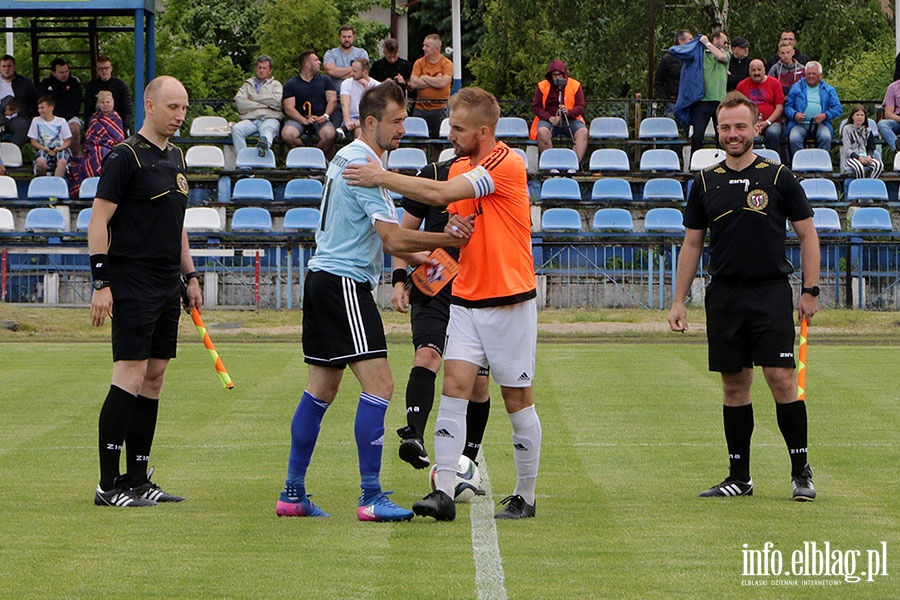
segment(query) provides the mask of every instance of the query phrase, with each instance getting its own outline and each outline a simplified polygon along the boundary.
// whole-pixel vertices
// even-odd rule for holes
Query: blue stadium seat
[[[423,168],[428,162],[427,157],[424,150],[420,148],[403,147],[389,152],[387,160],[387,168],[390,170],[417,170]]]
[[[570,208],[549,208],[543,211],[541,218],[541,230],[547,232],[575,232],[582,231],[582,227],[581,218],[577,210]]]
[[[832,208],[822,207],[818,207],[814,209],[813,223],[817,231],[822,232],[840,232],[842,229],[839,214]]]
[[[327,162],[323,151],[317,147],[299,147],[290,150],[286,158],[286,168],[291,169],[297,169],[318,170],[325,171],[327,168]]]
[[[554,200],[579,201],[582,199],[579,183],[574,179],[562,177],[555,177],[544,180],[542,183],[539,197],[541,201]]]
[[[806,194],[809,201],[814,202],[838,202],[838,195],[836,187],[833,181],[829,179],[810,178],[801,180],[800,183]]]
[[[237,209],[232,216],[232,221],[231,230],[235,232],[255,231],[272,232],[272,220],[269,211],[264,208],[256,207],[243,207]]]
[[[286,213],[284,218],[283,227],[284,231],[307,231],[312,232],[316,230],[319,222],[320,214],[318,209],[309,207],[291,208]]]
[[[882,231],[889,232],[893,231],[891,216],[887,209],[880,207],[860,207],[855,210],[852,215],[850,229],[855,232],[862,231]]]
[[[513,148],[513,151],[517,153],[522,159],[525,165],[527,170],[531,170],[529,168],[529,163],[528,158],[526,153],[523,149],[519,148]]]
[[[681,182],[675,179],[669,178],[655,178],[647,181],[644,186],[643,191],[643,198],[644,202],[669,201],[683,202],[685,198]]]
[[[618,139],[625,140],[629,139],[629,133],[627,124],[625,120],[619,117],[598,117],[591,120],[589,130],[589,137],[592,139],[605,140],[603,139],[612,140]]]
[[[257,148],[253,147],[248,147],[241,150],[237,155],[235,165],[237,169],[274,169],[276,165],[274,153],[271,149],[267,150],[264,157],[259,157]]]
[[[270,202],[274,200],[273,188],[271,182],[266,179],[260,178],[245,178],[237,181],[234,185],[232,193],[232,200],[236,202],[257,202],[266,201]]]
[[[540,154],[539,163],[539,171],[547,171],[556,170],[563,173],[570,171],[578,172],[579,166],[577,156],[573,150],[568,148],[549,148]]]
[[[509,138],[520,139],[529,139],[529,128],[527,122],[522,117],[500,117],[498,121],[496,130],[495,137],[499,139]]]
[[[305,179],[299,178],[290,180],[286,185],[284,192],[284,202],[291,202],[313,203],[318,204],[321,200],[323,192],[323,185],[320,181],[313,179]]]
[[[185,154],[185,163],[188,168],[210,168],[225,169],[225,160],[224,153],[221,147],[208,145],[198,145],[188,148]]]
[[[96,196],[97,188],[99,181],[99,177],[90,177],[83,180],[80,185],[79,192],[79,199],[92,199]]]
[[[644,223],[644,229],[648,232],[655,232],[682,233],[686,230],[683,224],[683,217],[681,211],[675,208],[660,207],[651,209],[646,213]]]
[[[627,180],[619,178],[603,178],[595,181],[592,187],[591,200],[603,202],[633,202],[633,196],[630,183]]]
[[[29,200],[54,198],[57,199],[69,199],[68,185],[65,178],[53,176],[39,176],[33,178],[29,183],[27,191],[27,197]]]
[[[642,120],[639,127],[638,138],[642,140],[653,139],[679,139],[680,137],[677,124],[674,120],[668,117],[650,117]]]
[[[14,218],[12,212],[8,209],[4,207],[0,207],[0,232],[7,233],[15,231],[15,227]]]
[[[45,207],[30,209],[26,216],[25,225],[25,230],[31,232],[63,232],[68,231],[68,225],[63,214],[58,209]]]
[[[91,216],[92,210],[91,208],[87,208],[79,211],[76,221],[76,231],[87,231]]]
[[[834,172],[829,151],[818,148],[813,149],[803,149],[799,150],[795,153],[792,161],[791,170],[797,173],[815,172],[828,173]]]
[[[590,171],[620,171],[627,172],[631,170],[630,162],[627,154],[621,149],[597,149],[592,152],[589,161],[589,167]]]
[[[632,216],[628,210],[621,208],[603,208],[596,211],[594,215],[592,227],[593,231],[618,231],[633,232],[634,228]]]
[[[781,158],[778,152],[775,150],[764,148],[757,148],[752,151],[756,154],[762,158],[769,160],[777,164],[781,164]]]
[[[222,231],[222,224],[217,210],[210,207],[190,207],[186,209],[184,221],[184,229],[190,232],[217,232]]]
[[[644,151],[641,156],[639,169],[642,171],[662,171],[681,172],[681,167],[680,160],[677,153],[673,150],[669,149],[650,149]]]
[[[882,202],[888,202],[888,191],[885,182],[879,179],[873,179],[866,178],[862,179],[854,179],[849,181],[847,191],[844,199],[849,202],[875,201]]]
[[[406,132],[403,137],[412,138],[430,138],[428,125],[424,118],[418,117],[407,117],[404,123],[404,125]]]

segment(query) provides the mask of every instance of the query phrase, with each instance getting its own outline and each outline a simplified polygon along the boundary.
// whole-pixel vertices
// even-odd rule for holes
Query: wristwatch
[[[110,287],[110,282],[105,280],[95,280],[91,283],[94,290],[100,290],[104,288]]]
[[[801,287],[801,294],[808,294],[814,297],[818,297],[820,294],[820,287],[816,285],[811,287]]]
[[[200,279],[201,275],[198,271],[193,271],[184,275],[184,279],[185,283],[189,283],[190,279]]]

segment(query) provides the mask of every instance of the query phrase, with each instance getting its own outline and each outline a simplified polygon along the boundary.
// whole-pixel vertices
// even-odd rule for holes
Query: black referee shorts
[[[382,321],[372,293],[367,284],[322,271],[309,271],[305,280],[302,325],[302,344],[305,363],[326,367],[343,368],[354,362],[387,356],[387,348]]]
[[[793,299],[792,289],[786,280],[759,285],[722,283],[714,280],[707,289],[706,304],[709,371],[735,373],[755,365],[775,367],[795,368],[794,345],[795,337]]]
[[[169,359],[176,357],[178,325],[181,312],[181,280],[177,273],[165,274],[142,269],[116,268],[111,271],[111,288],[113,297],[112,338],[113,360],[145,360],[150,358]]]
[[[410,304],[412,339],[415,349],[426,347],[432,349],[442,356],[444,351],[446,340],[446,331],[450,313],[451,293],[452,288],[448,284],[433,297],[429,297],[413,287],[410,294]]]

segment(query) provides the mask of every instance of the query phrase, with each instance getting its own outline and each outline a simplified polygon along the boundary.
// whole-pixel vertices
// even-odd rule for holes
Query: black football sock
[[[463,454],[473,461],[476,461],[479,450],[480,450],[490,410],[490,398],[482,403],[470,401],[467,412],[467,436],[465,448]]]
[[[745,482],[750,481],[750,451],[751,439],[754,427],[754,421],[752,404],[737,407],[723,406],[723,416],[726,441],[729,455],[730,471],[730,478]]]
[[[776,413],[778,425],[787,446],[790,455],[792,470],[792,476],[800,475],[808,462],[808,451],[807,444],[808,428],[805,402],[799,400],[785,404],[776,404]]]
[[[127,425],[136,397],[116,386],[111,385],[100,412],[98,425],[99,437],[100,487],[105,491],[113,490],[115,480],[120,474],[120,458]]]
[[[433,407],[435,391],[436,374],[425,367],[415,366],[411,369],[406,391],[406,407],[407,423],[415,432],[415,437],[422,439],[428,418]]]
[[[139,395],[135,400],[126,431],[125,443],[127,472],[133,484],[139,485],[147,479],[147,468],[157,422],[159,399],[153,399]]]

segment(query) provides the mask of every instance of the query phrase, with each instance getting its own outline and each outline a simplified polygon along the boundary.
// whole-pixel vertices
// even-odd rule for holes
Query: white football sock
[[[439,410],[435,425],[434,445],[435,453],[435,462],[437,470],[436,479],[436,485],[439,490],[443,491],[453,498],[455,489],[456,474],[458,467],[459,458],[464,450],[466,437],[466,417],[469,401],[441,395]]]
[[[514,455],[518,478],[514,494],[522,496],[528,504],[533,505],[535,501],[535,489],[538,472],[542,440],[542,429],[534,404],[515,413],[509,415],[513,431],[512,435]]]

